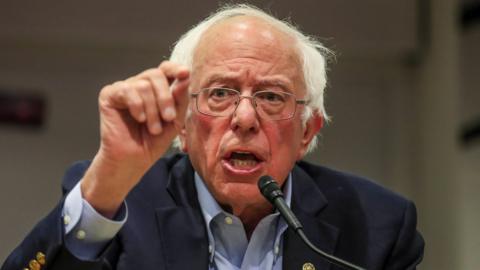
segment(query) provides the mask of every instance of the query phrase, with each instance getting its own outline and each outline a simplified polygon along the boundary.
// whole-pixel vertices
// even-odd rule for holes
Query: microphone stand
[[[331,263],[341,267],[345,269],[354,270],[367,270],[365,269],[346,261],[329,254],[316,247],[308,238],[304,233],[302,225],[288,206],[283,198],[283,194],[275,180],[269,176],[263,176],[259,178],[258,184],[259,188],[263,196],[277,208],[281,215],[287,223],[310,249],[311,249],[327,261]]]

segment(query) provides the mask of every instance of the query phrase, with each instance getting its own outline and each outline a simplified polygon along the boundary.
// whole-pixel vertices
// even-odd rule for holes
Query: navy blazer
[[[6,260],[1,270],[17,270],[26,268],[39,251],[45,254],[46,262],[42,269],[56,270],[111,269],[125,270],[138,269],[144,270],[155,269],[183,270],[188,269],[208,269],[208,238],[194,183],[194,170],[187,155],[179,154],[160,159],[145,175],[139,184],[131,191],[126,200],[129,208],[129,218],[124,226],[96,261],[83,261],[76,258],[65,248],[63,240],[64,228],[61,215],[63,199],[50,214],[38,223],[25,239]],[[423,257],[424,241],[416,229],[416,211],[413,203],[391,192],[368,180],[301,161],[296,164],[292,171],[292,208],[302,223],[306,234],[316,246],[329,253],[368,269],[414,269]],[[284,236],[283,257],[283,269],[301,269],[305,263],[310,262],[318,269],[339,269],[324,260],[305,246],[292,230],[288,229]],[[63,191],[65,195],[82,177],[90,162],[80,162],[69,168],[63,180]]]

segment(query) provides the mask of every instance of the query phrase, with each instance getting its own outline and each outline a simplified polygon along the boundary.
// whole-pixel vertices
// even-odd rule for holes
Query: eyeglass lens
[[[196,96],[197,109],[201,113],[213,116],[229,116],[233,114],[242,98],[246,98],[250,99],[258,114],[263,118],[275,120],[279,120],[291,118],[294,115],[296,107],[296,100],[294,95],[289,93],[277,91],[258,91],[252,96],[241,96],[239,92],[235,90],[226,88],[208,88],[200,91]]]

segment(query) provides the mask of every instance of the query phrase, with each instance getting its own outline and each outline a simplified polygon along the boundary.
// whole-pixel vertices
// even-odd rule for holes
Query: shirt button
[[[78,230],[76,234],[76,238],[80,240],[81,240],[85,239],[86,235],[85,231],[81,230]]]
[[[227,216],[226,218],[225,216],[225,223],[229,225],[233,224],[233,219],[231,217]]]
[[[278,255],[280,250],[279,251],[279,246],[277,245],[275,245],[274,250],[275,255]]]
[[[71,217],[69,215],[65,215],[63,219],[65,225],[68,225],[71,221]]]
[[[209,245],[208,249],[209,247],[209,254],[211,254],[213,250],[213,249],[212,245]]]

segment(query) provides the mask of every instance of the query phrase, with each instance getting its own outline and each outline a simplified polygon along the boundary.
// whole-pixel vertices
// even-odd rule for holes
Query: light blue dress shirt
[[[256,227],[253,232],[249,242],[242,222],[238,217],[224,211],[216,201],[208,190],[198,174],[195,172],[195,184],[197,191],[208,234],[209,241],[210,263],[209,270],[223,270],[227,269],[242,270],[250,269],[269,270],[282,270],[283,246],[283,234],[286,230],[288,226],[280,216],[278,212],[273,213],[263,218]],[[285,199],[288,205],[290,205],[291,197],[291,177],[290,174],[284,186]]]
[[[70,192],[66,197],[62,213],[62,216],[65,228],[65,246],[77,257],[86,260],[97,258],[106,245],[112,240],[126,222],[128,215],[128,210],[125,201],[114,220],[108,219],[96,211],[83,197],[81,191],[79,182]]]
[[[215,200],[199,176],[195,172],[195,183],[208,234],[210,259],[209,270],[243,269],[282,270],[283,247],[283,233],[287,230],[287,225],[277,211],[263,218],[257,226],[248,241],[243,225],[238,217],[224,211]],[[128,208],[125,202],[114,220],[108,219],[99,214],[82,196],[79,182],[66,197],[63,210],[63,218],[65,226],[65,244],[72,254],[82,259],[95,259],[109,242],[119,231],[126,221],[128,216]],[[291,197],[291,176],[290,174],[284,186],[285,201],[290,205]]]

